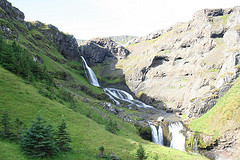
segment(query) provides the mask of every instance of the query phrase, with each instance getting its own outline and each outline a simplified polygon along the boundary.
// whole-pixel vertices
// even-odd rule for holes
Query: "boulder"
[[[163,122],[164,121],[164,117],[160,116],[159,118],[158,116],[157,122]]]

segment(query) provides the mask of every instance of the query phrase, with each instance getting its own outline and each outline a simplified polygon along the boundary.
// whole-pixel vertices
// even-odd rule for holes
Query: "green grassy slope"
[[[9,112],[9,116],[13,119],[17,117],[21,119],[28,127],[30,123],[30,120],[34,119],[38,112],[55,127],[58,124],[62,116],[64,116],[73,141],[71,145],[74,150],[64,155],[58,155],[52,159],[96,159],[95,156],[98,152],[98,148],[103,144],[107,153],[113,152],[123,159],[134,159],[134,155],[138,147],[138,143],[142,143],[151,158],[156,153],[163,159],[206,159],[198,155],[193,155],[166,147],[159,146],[147,141],[142,140],[136,133],[136,130],[134,126],[119,119],[112,115],[107,115],[112,119],[116,120],[120,128],[120,132],[116,135],[113,134],[105,130],[104,121],[107,119],[96,113],[94,114],[94,118],[90,119],[83,115],[89,108],[93,108],[92,103],[86,103],[79,101],[76,112],[64,105],[49,99],[39,94],[37,89],[30,85],[24,83],[24,81],[10,72],[0,67],[0,109],[0,114],[5,110]],[[28,159],[20,150],[16,143],[5,141],[0,141],[0,149],[1,159]],[[106,114],[106,112],[102,111]]]
[[[192,129],[196,131],[205,133],[209,135],[214,135],[215,138],[219,138],[222,134],[228,130],[231,130],[240,127],[240,79],[239,77],[236,81],[236,82],[232,88],[221,98],[219,100],[217,104],[209,111],[201,117],[197,119],[191,121],[190,126]]]

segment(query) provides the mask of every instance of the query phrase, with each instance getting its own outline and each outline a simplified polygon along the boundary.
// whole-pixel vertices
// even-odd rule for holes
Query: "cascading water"
[[[100,86],[96,77],[96,76],[92,70],[87,64],[84,58],[84,57],[81,56],[82,60],[83,64],[84,63],[83,67],[84,66],[85,73],[89,82],[93,85],[99,87],[100,87]]]
[[[152,137],[152,141],[157,144],[162,145],[163,145],[163,134],[161,126],[158,127],[158,131],[156,126],[149,123],[150,127],[151,127]]]
[[[152,135],[153,142],[160,145],[164,145],[169,147],[183,151],[185,151],[185,137],[183,133],[181,132],[185,130],[185,129],[182,123],[180,122],[169,122],[168,125],[164,125],[165,127],[163,128],[167,127],[168,132],[164,132],[163,134],[163,129],[161,125],[159,124],[156,128],[156,126],[149,123],[150,127],[151,127]],[[165,138],[165,140],[164,141],[164,137],[171,137],[169,138]],[[163,142],[165,141],[166,143]],[[157,129],[158,127],[158,131]]]
[[[155,108],[149,105],[146,105],[146,104],[138,100],[135,100],[130,94],[125,91],[113,88],[104,88],[105,93],[109,95],[110,93],[111,97],[110,97],[116,104],[120,104],[120,102],[118,100],[124,101],[129,103],[133,105],[135,105],[140,108]]]
[[[169,124],[169,131],[172,135],[172,139],[170,145],[171,148],[173,148],[183,151],[185,151],[185,137],[181,131],[185,130],[184,129],[184,127],[182,123],[180,122],[173,122]]]
[[[120,101],[127,102],[131,105],[135,105],[140,108],[155,108],[142,102],[134,99],[130,94],[125,91],[113,88],[103,88],[104,91],[109,97],[116,105],[120,105]],[[88,80],[92,85],[100,87],[100,85],[96,77],[96,76],[92,70],[88,65],[85,60],[84,57],[81,56],[85,72],[86,75]]]
[[[103,88],[104,91],[109,97],[116,105],[120,105],[120,101],[127,102],[131,105],[135,105],[140,108],[155,108],[153,107],[133,98],[130,94],[125,91],[113,88]],[[180,131],[184,129],[184,128],[181,122],[171,122],[169,125],[169,131],[172,136],[172,141],[171,139],[170,147],[184,151],[185,149],[185,138],[183,134]],[[81,56],[85,72],[88,80],[91,84],[95,86],[100,87],[100,86],[96,77],[96,76],[92,70],[87,64],[84,58],[84,57]],[[163,131],[161,126],[159,125],[157,130],[157,127],[149,123],[150,126],[152,131],[153,142],[160,145],[163,145]]]

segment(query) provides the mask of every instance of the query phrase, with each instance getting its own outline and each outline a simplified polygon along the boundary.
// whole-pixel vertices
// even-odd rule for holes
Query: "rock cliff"
[[[66,59],[71,60],[79,60],[80,56],[80,55],[77,42],[73,35],[69,35],[62,32],[58,30],[58,28],[52,25],[47,25],[41,22],[25,22],[24,19],[25,17],[23,12],[22,12],[17,8],[13,7],[11,3],[10,3],[6,0],[1,0],[0,3],[0,29],[3,33],[4,38],[9,39],[13,39],[19,41],[21,37],[20,36],[19,34],[21,34],[27,38],[29,38],[27,40],[33,43],[37,40],[42,41],[45,43],[49,42],[57,47],[58,50]],[[39,32],[42,34],[36,34],[32,37],[27,36],[28,32],[32,32],[36,33]],[[31,48],[31,46],[27,46],[27,44],[26,43],[26,47]],[[43,40],[48,40],[48,42],[47,41]]]
[[[125,58],[129,53],[129,51],[122,46],[117,43],[109,38],[98,38],[94,39],[87,41],[85,45],[81,46],[80,47],[81,54],[84,56],[90,66],[91,66],[95,63],[103,63],[106,59],[107,58],[120,59],[118,60]]]
[[[126,77],[127,84],[136,96],[146,95],[159,101],[163,101],[169,107],[180,111],[190,117],[198,117],[204,114],[216,104],[219,97],[225,94],[232,85],[239,74],[240,54],[239,50],[240,48],[240,6],[228,9],[204,9],[195,13],[191,21],[184,23],[178,23],[166,29],[132,41],[128,47],[131,53],[127,58],[118,61],[117,68],[122,69]]]

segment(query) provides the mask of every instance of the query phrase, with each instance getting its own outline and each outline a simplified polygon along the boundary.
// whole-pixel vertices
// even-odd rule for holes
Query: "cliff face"
[[[71,35],[66,34],[58,30],[58,28],[52,25],[47,25],[43,23],[39,22],[25,22],[24,19],[25,17],[23,12],[22,12],[18,9],[14,7],[6,0],[1,0],[0,3],[0,29],[3,33],[4,38],[9,39],[13,39],[19,41],[20,41],[20,34],[24,36],[29,41],[32,43],[36,43],[36,41],[44,41],[44,43],[49,43],[55,45],[58,50],[66,59],[71,60],[79,60],[80,54],[78,49],[78,45],[76,39]],[[36,34],[29,36],[28,34],[30,33],[34,33]],[[26,43],[26,47],[30,48],[32,47],[27,44]],[[37,34],[35,33],[40,32]]]
[[[109,38],[95,38],[97,39],[93,39],[86,42],[86,44],[80,47],[81,54],[84,56],[90,66],[94,64],[95,63],[103,63],[107,58],[118,59],[122,59],[126,57],[129,53],[129,51],[122,46],[117,43]]]
[[[199,117],[205,113],[217,103],[218,98],[225,94],[232,85],[239,74],[240,54],[239,50],[240,48],[240,7],[236,7],[231,9],[205,9],[198,12],[193,15],[193,20],[185,23],[179,23],[169,28],[159,32],[153,36],[143,37],[130,43],[128,47],[131,53],[128,57],[122,60],[118,61],[117,67],[122,69],[126,77],[127,84],[134,93],[141,98],[141,95],[144,93],[148,96],[164,102],[170,107],[183,112],[189,117]]]

